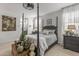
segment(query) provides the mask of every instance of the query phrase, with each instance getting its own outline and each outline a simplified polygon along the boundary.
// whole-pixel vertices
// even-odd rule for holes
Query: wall
[[[16,12],[9,11],[4,9],[0,9],[0,44],[2,44],[10,42],[15,40],[19,38],[21,31],[20,23],[21,15],[19,12],[18,14],[16,10]],[[2,21],[1,17],[2,19],[1,15],[5,15],[9,16],[16,17],[16,31],[5,31],[7,32],[3,31],[2,33]]]
[[[22,16],[23,11],[25,13],[26,12],[26,17],[31,14],[33,15],[36,14],[36,9],[30,12],[30,11],[25,10],[22,6],[22,4],[21,3],[13,3],[13,4],[11,3],[10,5],[9,3],[6,4],[6,3],[2,3],[2,4],[0,4],[0,45],[1,43],[7,43],[7,42],[13,41],[19,38],[21,32],[21,25],[20,25],[20,20]],[[13,16],[13,17],[16,17],[16,31],[7,31],[7,32],[2,32],[1,29],[2,28],[2,20],[1,20],[1,15]],[[50,19],[50,18],[55,19],[57,15],[58,16],[58,38],[59,38],[59,43],[61,43],[62,42],[62,33],[61,33],[62,32],[62,17],[61,17],[62,11],[52,12],[45,15],[44,16],[42,16],[42,18],[43,20]],[[33,25],[33,22],[32,21],[33,18],[29,18],[29,25],[28,25],[30,28],[28,29],[30,34],[33,28],[32,26]],[[51,10],[56,8],[52,8],[51,6],[50,8],[46,9],[45,8],[41,8],[41,9],[45,9],[46,10],[46,13],[48,9]],[[46,22],[43,22],[45,26]],[[42,6],[45,7],[45,6]],[[30,27],[31,24],[31,27]],[[32,12],[34,12],[32,13]],[[49,6],[48,6],[49,7]],[[46,7],[47,8],[47,7]],[[58,8],[58,7],[57,7]],[[51,8],[52,8],[52,9]],[[42,13],[43,13],[43,12]]]
[[[58,43],[63,43],[62,30],[62,10],[58,10],[60,11],[52,12],[42,16],[42,18],[41,16],[42,20],[45,20],[43,22],[45,26],[46,24],[46,20],[49,19],[53,19],[53,23],[54,25],[55,23],[54,22],[57,22],[55,21],[57,16],[58,16]]]

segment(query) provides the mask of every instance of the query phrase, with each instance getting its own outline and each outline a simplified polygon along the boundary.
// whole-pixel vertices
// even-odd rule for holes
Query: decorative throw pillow
[[[49,30],[49,34],[55,34],[55,30]]]

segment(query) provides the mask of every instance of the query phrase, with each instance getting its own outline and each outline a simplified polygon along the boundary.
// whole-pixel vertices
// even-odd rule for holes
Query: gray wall
[[[16,12],[13,12],[7,11],[4,9],[2,10],[0,10],[0,44],[2,44],[10,42],[15,40],[19,38],[21,32],[21,28],[20,21],[21,17],[19,16],[23,16],[22,15]],[[11,16],[12,17],[16,17],[16,31],[2,31],[2,19],[1,15]]]
[[[44,24],[42,25],[46,25],[46,20],[49,19],[53,19],[53,24],[55,24],[57,15],[58,17],[58,43],[63,43],[63,39],[62,32],[62,23],[63,25],[62,20],[62,10],[60,10],[58,11],[49,13],[40,17],[42,18]]]

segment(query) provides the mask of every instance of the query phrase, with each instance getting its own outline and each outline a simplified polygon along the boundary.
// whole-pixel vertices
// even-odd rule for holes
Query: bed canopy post
[[[40,52],[39,43],[39,3],[37,3],[37,55],[40,56]]]
[[[20,38],[21,41],[23,41],[24,37],[23,32],[24,34],[24,12],[22,15],[22,30]]]
[[[57,26],[56,30],[57,42],[58,44],[58,15],[56,18],[56,28]]]
[[[24,30],[24,12],[22,15],[22,34]]]

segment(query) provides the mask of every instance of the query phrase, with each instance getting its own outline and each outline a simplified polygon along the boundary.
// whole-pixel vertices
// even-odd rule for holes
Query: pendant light
[[[23,7],[26,9],[30,10],[34,9],[34,4],[32,3],[23,3]]]

